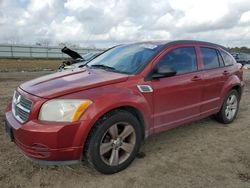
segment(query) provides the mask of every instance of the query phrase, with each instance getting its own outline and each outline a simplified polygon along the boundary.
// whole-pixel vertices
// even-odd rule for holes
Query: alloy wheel
[[[127,160],[133,151],[135,146],[136,140],[136,135],[135,130],[131,124],[124,122],[120,122],[111,126],[105,133],[102,139],[101,138],[100,149],[100,155],[102,160],[108,165],[112,166],[116,166],[123,163],[123,162]]]
[[[237,97],[233,94],[229,96],[226,103],[225,115],[228,120],[229,120],[233,119],[237,111],[238,103]]]

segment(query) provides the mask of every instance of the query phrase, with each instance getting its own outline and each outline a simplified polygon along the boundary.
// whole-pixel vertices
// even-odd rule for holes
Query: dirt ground
[[[1,73],[1,72],[5,72],[22,71],[35,71],[52,70],[56,70],[59,66],[63,60],[64,59],[60,60],[56,59],[55,60],[47,59],[48,60],[40,59],[0,59],[0,75]]]
[[[6,188],[9,187],[68,187],[129,187],[190,187],[194,188],[203,187],[209,187],[250,188],[250,88],[250,71],[245,71],[245,76],[246,86],[241,103],[239,113],[237,118],[231,125],[222,125],[209,118],[159,134],[148,139],[140,151],[146,155],[137,159],[125,170],[119,173],[112,175],[103,175],[90,168],[84,163],[77,165],[54,167],[47,167],[35,165],[24,157],[17,149],[13,143],[9,142],[4,132],[4,108],[11,97],[15,88],[22,82],[47,73],[48,72],[0,72],[0,187]]]

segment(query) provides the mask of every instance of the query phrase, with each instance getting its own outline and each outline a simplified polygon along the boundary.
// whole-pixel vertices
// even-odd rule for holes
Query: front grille
[[[29,117],[29,115],[32,105],[32,101],[29,100],[20,95],[18,92],[15,92],[13,96],[12,105],[12,112],[15,117],[19,122],[23,123],[27,121]]]

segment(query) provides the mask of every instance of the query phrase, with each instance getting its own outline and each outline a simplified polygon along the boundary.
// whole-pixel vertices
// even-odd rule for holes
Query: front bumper
[[[17,121],[14,117],[11,111],[7,111],[5,114],[6,119],[6,123],[10,126],[11,132],[13,136],[13,140],[20,150],[29,158],[30,158],[36,162],[49,165],[52,164],[71,164],[81,160],[83,149],[82,135],[79,135],[79,130],[85,122],[80,122],[65,124],[54,123],[48,122],[48,123],[35,120],[28,121],[27,123],[22,124]]]

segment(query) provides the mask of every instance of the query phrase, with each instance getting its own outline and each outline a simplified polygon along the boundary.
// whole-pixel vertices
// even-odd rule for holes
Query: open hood
[[[70,56],[71,58],[75,60],[81,58],[79,59],[83,59],[81,55],[74,51],[70,49],[65,46],[65,47],[61,49],[61,52],[66,54]]]

